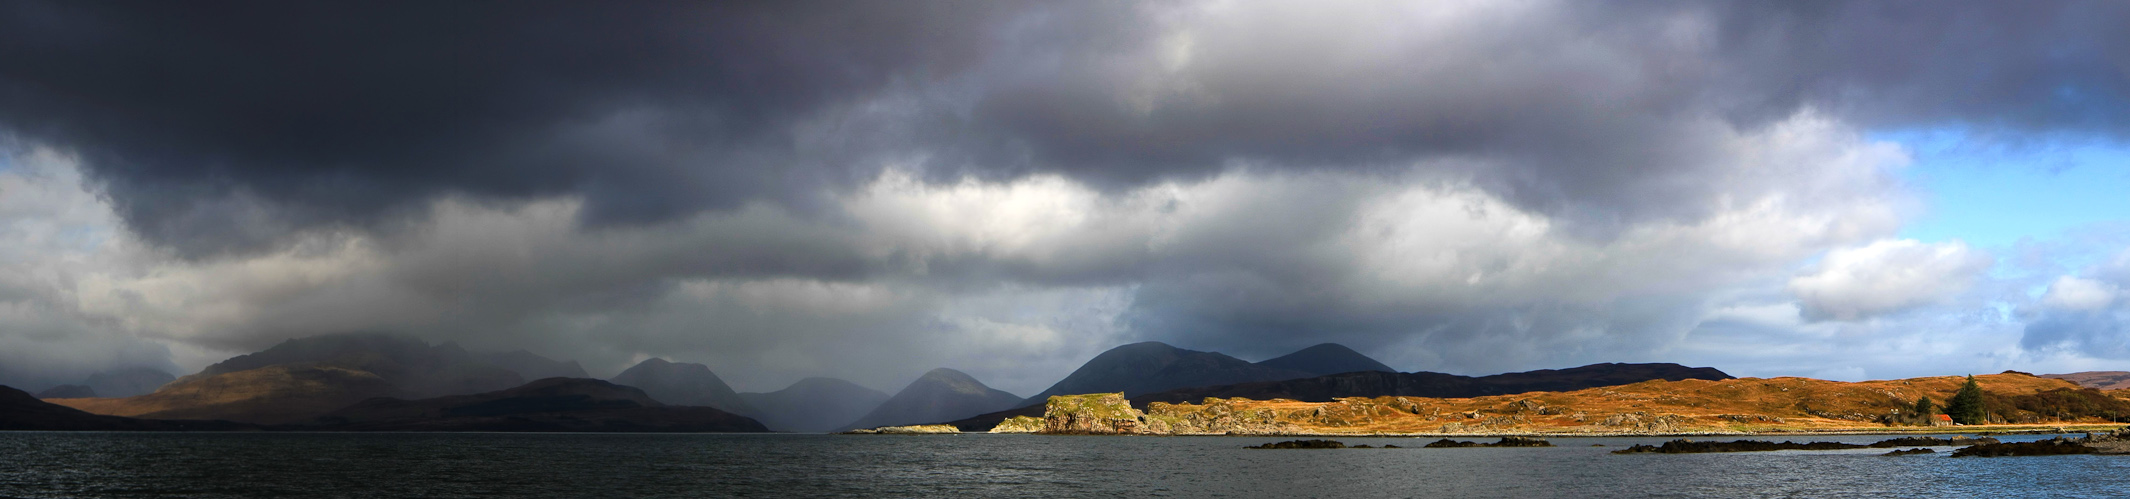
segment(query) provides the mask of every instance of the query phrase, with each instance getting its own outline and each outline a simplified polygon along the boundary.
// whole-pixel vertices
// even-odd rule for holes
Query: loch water
[[[1948,458],[1950,446],[1933,455],[1886,457],[1883,450],[1615,456],[1610,451],[1666,438],[1552,438],[1557,447],[1424,449],[1427,438],[1339,438],[1348,444],[1399,445],[1403,449],[1251,450],[1242,447],[1285,439],[1268,437],[1079,437],[1020,435],[864,436],[775,434],[520,434],[124,433],[0,432],[0,497],[1253,497],[2121,497],[2130,493],[2130,456],[2087,455],[1999,458]],[[1791,439],[1868,443],[1885,437],[1843,436]],[[2004,438],[2009,441],[2047,438],[2029,435]]]

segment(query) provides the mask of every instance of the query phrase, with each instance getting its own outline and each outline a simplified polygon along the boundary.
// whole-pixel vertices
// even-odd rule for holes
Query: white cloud
[[[1790,280],[1788,289],[1798,301],[1802,315],[1809,320],[1856,321],[1940,302],[1965,291],[1995,261],[1988,255],[1971,249],[1963,242],[1931,243],[1904,239],[1876,241],[1861,247],[1839,249],[1829,252],[1815,268]]]
[[[2107,308],[2117,300],[2120,291],[2119,287],[2113,284],[2096,280],[2071,276],[2061,276],[2049,286],[2041,301],[2044,306],[2067,310],[2098,310]]]

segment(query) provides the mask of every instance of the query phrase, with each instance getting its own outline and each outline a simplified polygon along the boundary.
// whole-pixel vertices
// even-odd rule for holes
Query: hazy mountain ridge
[[[494,391],[521,385],[526,381],[515,372],[483,362],[455,343],[448,342],[432,346],[426,342],[412,337],[377,333],[349,333],[290,339],[260,352],[238,356],[210,366],[179,381],[277,365],[296,364],[330,365],[369,372],[391,383],[397,397],[420,398]]]
[[[761,412],[744,400],[707,366],[695,363],[675,363],[654,357],[643,361],[610,379],[614,383],[639,388],[656,400],[669,405],[713,407],[736,413],[752,415]]]
[[[953,420],[1014,407],[1023,400],[1019,396],[989,387],[962,372],[946,368],[938,368],[927,373],[907,386],[864,416],[841,427],[845,429],[905,425]]]
[[[372,399],[323,415],[313,422],[326,429],[341,431],[503,431],[536,432],[559,431],[632,432],[768,432],[762,424],[744,416],[709,407],[673,406],[660,403],[640,389],[595,379],[571,378],[546,378],[502,391],[416,400],[385,398]]]
[[[840,379],[815,377],[803,379],[781,390],[765,393],[743,392],[738,396],[761,412],[755,417],[774,431],[809,432],[835,431],[873,411],[891,398],[889,394]]]
[[[2105,390],[2113,390],[2130,389],[2130,372],[2122,371],[2088,371],[2082,372],[2059,374],[2045,374],[2040,377],[2066,380],[2084,387]]]

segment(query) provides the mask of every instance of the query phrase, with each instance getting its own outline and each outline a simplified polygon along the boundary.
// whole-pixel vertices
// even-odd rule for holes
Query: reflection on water
[[[1939,455],[1882,457],[1883,450],[1671,455],[1610,455],[1608,451],[1661,438],[1554,439],[1554,448],[1247,450],[1241,447],[1282,439],[1227,437],[1062,437],[980,434],[945,436],[502,434],[229,434],[0,432],[0,497],[263,497],[426,497],[979,496],[1429,497],[1433,496],[1612,497],[1777,497],[1996,496],[2119,497],[2130,489],[2130,456],[2066,456],[1953,460]],[[1349,444],[1418,446],[1431,439],[1347,438]],[[1864,444],[1879,436],[1816,437]]]

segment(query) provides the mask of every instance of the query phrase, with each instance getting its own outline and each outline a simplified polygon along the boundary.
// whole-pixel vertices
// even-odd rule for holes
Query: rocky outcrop
[[[1044,419],[1025,416],[1016,416],[1002,422],[988,431],[990,433],[1037,433],[1043,431],[1046,423]]]
[[[1820,442],[1798,443],[1786,441],[1778,443],[1774,442],[1749,440],[1738,440],[1729,442],[1699,441],[1676,439],[1657,446],[1638,444],[1626,449],[1612,451],[1613,454],[1659,453],[1664,454],[1750,452],[1785,450],[1838,450],[1867,448],[1867,445],[1832,442]]]
[[[1424,448],[1457,448],[1480,447],[1551,447],[1555,446],[1545,439],[1527,437],[1510,436],[1500,438],[1497,442],[1489,443],[1483,443],[1468,441],[1456,441],[1448,439],[1443,439],[1427,444]]]
[[[1941,438],[1927,437],[1901,437],[1879,441],[1871,444],[1854,444],[1834,442],[1821,442],[1799,443],[1786,441],[1780,443],[1750,440],[1738,440],[1729,442],[1697,441],[1686,439],[1673,440],[1658,446],[1638,445],[1612,453],[1617,454],[1652,453],[1705,453],[1752,452],[1782,450],[1843,450],[1847,449],[1969,445],[1995,445],[1999,443],[1997,439],[1985,437],[1980,438],[1962,437]]]
[[[843,432],[845,434],[870,434],[903,435],[960,434],[960,429],[951,425],[938,424],[930,425],[913,425],[893,426],[865,429],[855,429]]]
[[[1343,449],[1348,447],[1343,442],[1318,439],[1297,440],[1278,442],[1244,447],[1248,449]]]
[[[1925,448],[1913,448],[1912,449],[1891,451],[1882,455],[1887,456],[1899,456],[1914,455],[1935,454],[1936,450]]]
[[[1051,396],[1046,405],[1043,433],[1107,435],[1148,433],[1148,427],[1144,413],[1132,407],[1122,393],[1101,393],[1097,394]]]
[[[2098,448],[2082,444],[2074,440],[2060,438],[2056,439],[2031,442],[1982,444],[1954,450],[1950,457],[1994,457],[2093,454],[2101,452]]]

